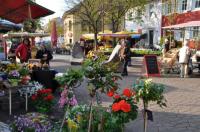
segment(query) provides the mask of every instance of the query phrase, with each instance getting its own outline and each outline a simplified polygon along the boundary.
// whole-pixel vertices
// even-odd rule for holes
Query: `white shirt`
[[[188,63],[189,60],[190,50],[188,46],[183,46],[179,51],[179,63]]]

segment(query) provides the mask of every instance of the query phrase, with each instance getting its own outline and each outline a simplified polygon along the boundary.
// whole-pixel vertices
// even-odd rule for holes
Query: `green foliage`
[[[83,64],[83,71],[85,76],[88,80],[88,88],[92,97],[94,96],[97,90],[99,90],[104,93],[105,92],[106,92],[113,88],[118,88],[118,84],[114,81],[113,82],[114,77],[116,79],[120,79],[120,77],[113,72],[112,69],[102,63],[106,61],[106,56],[102,54],[98,54],[98,57],[94,59],[86,59]]]
[[[149,104],[150,100],[151,101],[155,102],[161,107],[165,106],[166,108],[166,101],[163,94],[165,88],[164,87],[164,86],[159,84],[153,83],[151,79],[145,79],[143,80],[137,80],[139,81],[135,84],[134,85],[134,90],[135,90],[137,94],[136,93],[136,98],[139,102],[140,97],[142,99],[145,104]]]
[[[144,50],[131,50],[132,53],[138,55],[153,55],[151,54],[155,55],[159,55],[163,53],[160,51],[155,51],[147,49]]]
[[[61,76],[57,76],[55,79],[59,82],[60,85],[65,86],[65,85],[69,87],[75,87],[77,84],[81,82],[83,78],[83,74],[82,70],[69,69],[68,71]]]
[[[23,68],[19,69],[19,72],[21,76],[24,76],[29,75],[29,69],[26,67],[21,67]]]
[[[23,22],[24,27],[23,27],[25,31],[32,33],[34,33],[38,27],[38,22],[40,22],[33,19],[27,19],[27,20]]]

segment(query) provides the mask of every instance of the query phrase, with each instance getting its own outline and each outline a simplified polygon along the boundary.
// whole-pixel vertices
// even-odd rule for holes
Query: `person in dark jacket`
[[[49,65],[49,62],[53,57],[51,53],[46,47],[43,43],[40,47],[41,47],[41,49],[37,51],[36,55],[36,59],[40,59],[42,64],[46,63],[47,64]]]
[[[124,76],[128,76],[127,65],[128,67],[128,62],[129,62],[131,58],[130,55],[131,55],[130,48],[125,40],[122,40],[121,42],[121,46],[120,57],[123,62],[123,70],[121,75]]]

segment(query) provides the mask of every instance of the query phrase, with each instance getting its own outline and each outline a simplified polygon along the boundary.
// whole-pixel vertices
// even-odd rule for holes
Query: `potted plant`
[[[112,112],[112,120],[119,126],[118,131],[123,131],[125,124],[132,120],[136,119],[138,113],[137,111],[138,107],[136,105],[136,92],[129,88],[125,88],[121,94],[119,94],[114,91],[110,91],[106,94],[110,97],[113,97],[114,100],[111,106]]]
[[[29,70],[27,67],[21,67],[23,68],[19,69],[19,72],[21,76],[21,83],[26,85],[27,84],[28,84],[31,78],[30,79]]]
[[[136,92],[136,98],[138,102],[141,98],[142,99],[144,110],[144,132],[148,131],[147,130],[147,116],[148,106],[150,102],[155,102],[161,107],[166,107],[166,101],[163,94],[164,90],[165,89],[163,85],[157,84],[152,82],[152,79],[139,79],[134,85],[134,89]]]
[[[31,96],[32,101],[37,111],[41,113],[45,113],[50,112],[52,107],[53,103],[54,96],[52,94],[52,90],[50,89],[41,89],[43,90],[38,90],[37,93]]]
[[[8,75],[8,80],[12,86],[18,86],[19,81],[20,79],[20,75],[18,71],[16,70],[12,70],[14,71],[10,71]]]

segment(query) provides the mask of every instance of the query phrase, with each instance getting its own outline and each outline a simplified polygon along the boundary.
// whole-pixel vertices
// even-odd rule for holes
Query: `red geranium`
[[[32,100],[36,100],[37,96],[36,95],[32,95],[31,98]]]
[[[114,103],[112,106],[112,110],[115,112],[120,111],[118,110],[122,110],[124,112],[130,112],[131,110],[131,105],[124,100],[119,101],[118,103]]]
[[[119,111],[120,110],[120,106],[119,103],[114,103],[112,106],[112,110],[115,112]]]
[[[52,93],[52,89],[45,89],[45,92],[48,93]]]
[[[49,96],[44,97],[44,100],[51,101],[54,97],[51,95],[47,95]]]
[[[114,97],[115,99],[119,99],[120,97],[120,95],[116,94]]]
[[[111,97],[115,94],[114,93],[113,91],[109,91],[107,94],[107,96]]]
[[[128,96],[126,97],[131,97],[133,95],[132,90],[128,89],[130,88],[125,88],[123,91],[123,95]]]
[[[124,102],[120,105],[120,109],[124,112],[130,112],[131,110],[131,105],[129,103],[125,102]]]

